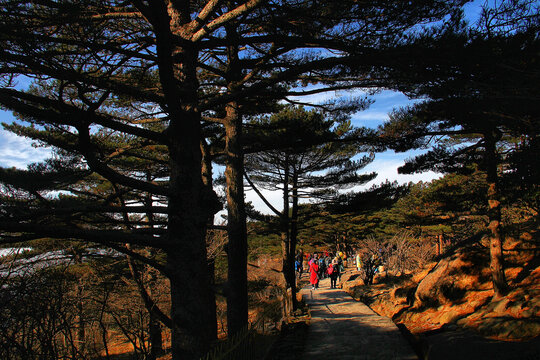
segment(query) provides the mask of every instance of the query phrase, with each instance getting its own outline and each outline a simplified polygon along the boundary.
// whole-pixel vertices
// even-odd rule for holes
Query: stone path
[[[304,359],[375,360],[417,360],[418,358],[395,324],[389,318],[378,315],[363,303],[355,301],[351,296],[341,289],[330,289],[329,279],[321,281],[319,289],[312,291],[310,286],[300,290],[304,299],[309,306],[311,314],[310,326],[305,345]]]

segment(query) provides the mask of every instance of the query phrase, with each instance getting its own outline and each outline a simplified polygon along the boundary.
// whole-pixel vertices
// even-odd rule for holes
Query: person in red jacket
[[[319,267],[317,263],[317,261],[311,261],[309,271],[310,269],[310,283],[312,284],[312,288],[313,290],[317,288],[318,288],[319,280],[319,274],[318,276]]]
[[[332,261],[332,262],[329,268],[328,273],[330,277],[331,281],[331,289],[336,289],[337,287],[337,278],[339,277],[340,273],[339,264],[337,258]]]

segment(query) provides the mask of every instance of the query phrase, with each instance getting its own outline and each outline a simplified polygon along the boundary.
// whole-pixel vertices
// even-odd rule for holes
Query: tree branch
[[[247,173],[244,172],[244,177],[262,201],[273,211],[276,215],[281,217],[283,214],[270,204],[269,202],[262,194],[250,179],[247,174]]]
[[[230,11],[222,15],[207,25],[204,26],[191,37],[191,41],[196,42],[205,36],[209,34],[218,28],[233,20],[239,16],[247,12],[261,4],[265,0],[250,0],[245,3]]]

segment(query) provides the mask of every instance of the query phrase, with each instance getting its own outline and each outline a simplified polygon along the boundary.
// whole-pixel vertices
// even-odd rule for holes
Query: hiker
[[[331,264],[332,260],[332,257],[329,255],[328,254],[325,258],[325,263],[327,269]]]
[[[330,265],[328,268],[328,272],[331,282],[331,289],[336,289],[337,287],[337,279],[339,275],[339,266],[336,258]]]
[[[326,276],[326,267],[325,260],[323,256],[323,254],[321,254],[321,258],[320,258],[318,263],[319,267],[319,277],[320,279],[324,279]]]
[[[301,278],[302,274],[302,262],[297,259],[295,261],[295,271],[298,278]]]
[[[301,278],[303,271],[303,259],[304,257],[301,249],[297,253],[295,261],[295,267],[298,274],[298,278]]]
[[[310,282],[312,285],[312,290],[314,290],[318,288],[319,282],[319,269],[318,262],[315,260],[310,263],[309,272],[310,270]]]
[[[357,252],[356,257],[356,265],[357,271],[360,271],[362,267],[362,264],[360,252]]]
[[[343,273],[345,269],[343,265],[343,260],[341,256],[339,255],[333,260],[337,262],[338,272],[338,277],[341,282],[341,277],[342,271]]]

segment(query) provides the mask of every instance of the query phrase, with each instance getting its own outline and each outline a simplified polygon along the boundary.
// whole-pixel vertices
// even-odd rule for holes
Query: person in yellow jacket
[[[360,254],[361,253],[357,252],[356,257],[356,265],[357,271],[360,271],[362,267],[362,263]]]

